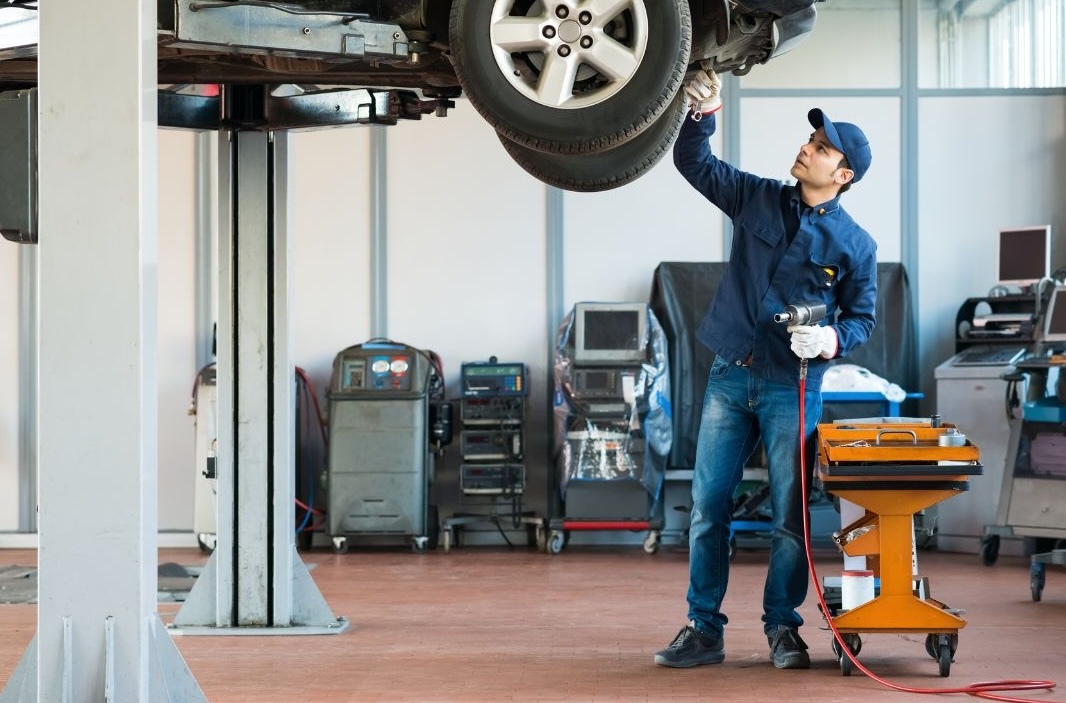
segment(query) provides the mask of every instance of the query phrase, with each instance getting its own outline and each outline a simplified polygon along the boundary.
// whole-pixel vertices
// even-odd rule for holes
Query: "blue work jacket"
[[[713,114],[700,121],[686,119],[673,148],[675,166],[694,188],[733,220],[733,239],[728,269],[697,331],[697,338],[718,356],[738,365],[751,355],[751,372],[773,382],[798,386],[799,359],[791,350],[787,324],[774,322],[774,315],[783,312],[788,304],[816,300],[826,305],[826,320],[820,324],[833,324],[838,335],[838,357],[865,343],[874,329],[877,279],[876,241],[841,208],[839,197],[810,208],[800,198],[799,186],[749,174],[717,158],[711,151],[709,139],[717,126]],[[819,390],[828,361],[818,356],[808,362],[807,389]]]

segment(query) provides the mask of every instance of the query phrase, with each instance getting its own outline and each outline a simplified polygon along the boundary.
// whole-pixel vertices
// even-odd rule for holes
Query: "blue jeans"
[[[796,609],[804,602],[808,586],[806,552],[803,531],[802,483],[799,473],[799,389],[765,381],[747,369],[716,358],[710,370],[701,418],[693,478],[690,532],[690,583],[688,593],[689,616],[698,630],[721,635],[728,620],[721,608],[727,589],[730,563],[728,542],[735,495],[746,463],[761,438],[766,451],[772,522],[769,562],[763,595],[764,631],[778,625],[798,627],[804,622]],[[811,474],[816,440],[814,434],[822,406],[820,391],[807,390],[805,401],[805,434],[808,480]]]

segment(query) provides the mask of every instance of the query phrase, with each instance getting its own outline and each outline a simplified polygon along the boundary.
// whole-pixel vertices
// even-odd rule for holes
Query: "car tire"
[[[503,134],[497,134],[505,149],[515,162],[531,175],[549,185],[576,192],[595,192],[613,189],[631,182],[644,174],[661,160],[671,149],[687,111],[683,94],[678,94],[668,111],[633,139],[601,152],[577,154],[553,154],[537,151],[511,141]]]
[[[528,149],[557,154],[589,153],[611,149],[637,136],[669,108],[684,79],[691,48],[692,21],[687,0],[619,0],[601,17],[587,16],[570,0],[454,0],[449,27],[452,59],[460,86],[477,111],[505,138]],[[529,47],[524,51],[506,52],[504,30],[511,29],[514,44],[523,39]],[[613,81],[602,71],[610,59],[616,66]],[[561,20],[557,12],[578,12]],[[557,82],[554,93],[547,88]]]

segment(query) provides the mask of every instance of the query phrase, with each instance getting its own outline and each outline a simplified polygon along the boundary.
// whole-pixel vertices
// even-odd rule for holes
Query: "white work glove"
[[[819,356],[828,359],[832,358],[836,355],[838,347],[838,338],[834,328],[830,326],[820,326],[816,325],[806,326],[790,326],[786,329],[791,335],[791,349],[800,359],[810,359]]]
[[[699,119],[703,116],[714,113],[722,107],[722,103],[720,95],[721,83],[717,75],[711,67],[710,62],[702,62],[703,68],[684,86],[684,91],[691,113],[695,119]]]

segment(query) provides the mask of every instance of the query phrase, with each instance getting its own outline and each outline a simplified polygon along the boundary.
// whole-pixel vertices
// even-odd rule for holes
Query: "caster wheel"
[[[416,536],[412,538],[412,550],[416,553],[420,554],[426,552],[429,541],[428,536]]]
[[[333,552],[337,554],[344,554],[348,552],[349,548],[348,542],[345,537],[333,537],[332,542]]]
[[[950,646],[946,643],[941,643],[940,648],[938,661],[939,667],[939,673],[941,677],[948,677],[950,674],[950,669],[952,661],[952,651]]]
[[[1042,592],[1044,584],[1042,578],[1036,574],[1031,574],[1030,582],[1031,592],[1031,597],[1034,602],[1040,602],[1042,597]]]
[[[935,634],[928,634],[924,643],[927,654],[934,659],[938,659],[939,655],[938,650],[938,636]]]
[[[993,566],[998,558],[1000,543],[1000,537],[997,535],[992,535],[983,539],[981,543],[981,555],[983,564],[987,566]]]
[[[565,538],[562,532],[556,531],[552,531],[548,543],[548,550],[550,554],[556,555],[560,554],[564,547],[565,543]]]
[[[538,552],[545,552],[547,549],[547,532],[542,524],[541,525],[536,526],[536,545]]]
[[[658,550],[660,546],[660,536],[658,532],[653,530],[649,532],[643,543],[643,549],[648,554],[655,554]]]
[[[449,529],[447,529],[442,532],[441,537],[442,548],[445,554],[450,553],[452,546],[452,531]]]
[[[734,560],[737,552],[737,545],[736,538],[731,535],[729,539],[728,546],[728,558],[731,563]]]
[[[925,648],[927,653],[939,663],[940,675],[946,678],[950,672],[950,666],[958,644],[958,634],[932,633],[925,638]]]
[[[842,649],[835,637],[832,641],[832,647],[834,654],[837,658],[843,676],[850,676],[854,668],[854,663],[851,658]],[[844,634],[841,635],[848,650],[852,655],[857,656],[861,649],[861,640],[858,634]]]
[[[840,656],[839,662],[842,676],[849,677],[853,671],[853,663],[850,657],[842,653]]]
[[[1043,589],[1045,585],[1045,579],[1046,569],[1045,564],[1033,561],[1030,567],[1030,577],[1031,597],[1034,602],[1040,602]]]

